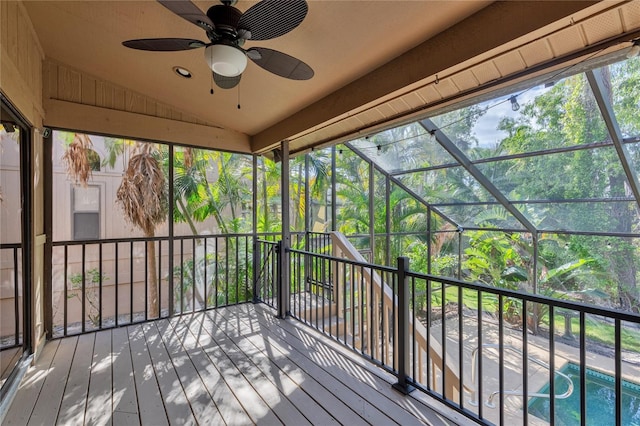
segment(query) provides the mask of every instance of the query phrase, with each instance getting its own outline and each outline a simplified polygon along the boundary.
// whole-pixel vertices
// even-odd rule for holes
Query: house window
[[[72,203],[73,209],[72,217],[73,225],[73,240],[91,240],[100,238],[100,186],[90,186],[86,187],[76,186],[73,189]]]

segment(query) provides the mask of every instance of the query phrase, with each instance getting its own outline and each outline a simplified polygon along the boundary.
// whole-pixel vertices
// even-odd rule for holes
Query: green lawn
[[[586,339],[613,347],[615,343],[615,328],[613,324],[587,316],[585,322]],[[640,331],[623,324],[621,331],[622,345],[623,349],[640,353]],[[478,292],[474,290],[463,288],[462,293],[463,305],[468,309],[477,311],[479,306]],[[482,300],[482,310],[496,315],[498,308],[498,296],[483,291]],[[454,286],[448,286],[445,290],[445,299],[447,303],[459,303],[458,296],[458,288]],[[432,284],[432,306],[439,306],[442,302],[442,292],[439,288],[439,284]],[[565,318],[557,313],[554,316],[555,321],[554,325],[556,334],[564,334]],[[571,318],[571,330],[577,339],[580,334],[580,327],[579,318]],[[540,323],[548,330],[549,322],[548,311],[547,309]],[[515,307],[521,310],[521,301],[515,301]],[[505,308],[511,301],[506,297],[503,301]],[[422,297],[417,299],[426,300],[423,292]]]

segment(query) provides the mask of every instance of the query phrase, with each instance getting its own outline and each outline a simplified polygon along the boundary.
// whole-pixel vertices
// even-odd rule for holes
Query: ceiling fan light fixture
[[[245,70],[247,63],[247,58],[245,53],[236,47],[224,44],[208,45],[205,50],[205,58],[209,66],[214,73],[227,77],[234,77],[240,75]]]

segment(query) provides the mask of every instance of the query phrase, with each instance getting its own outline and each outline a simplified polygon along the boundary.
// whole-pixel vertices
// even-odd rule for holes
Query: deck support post
[[[169,201],[168,206],[168,289],[168,317],[172,317],[174,314],[174,276],[173,278],[174,265],[174,203]],[[168,149],[169,150],[168,157],[169,158],[168,165],[168,200],[174,200],[174,158],[175,150],[173,144],[169,144]],[[162,317],[162,307],[160,299],[159,302],[159,317]],[[116,280],[116,288],[118,284]],[[180,283],[180,287],[184,284]]]
[[[290,312],[290,286],[289,249],[291,245],[290,215],[289,180],[289,141],[283,140],[280,147],[281,151],[281,218],[282,226],[280,247],[279,253],[278,302],[278,318],[285,319]]]
[[[398,310],[397,308],[398,334],[396,337],[398,340],[397,349],[398,347],[398,382],[392,385],[394,389],[406,395],[416,389],[408,383],[407,371],[410,367],[410,332],[409,328],[410,324],[409,317],[409,280],[407,274],[409,267],[409,259],[406,257],[398,257],[397,261],[398,263]]]
[[[260,244],[258,243],[257,226],[257,213],[258,173],[258,157],[255,153],[252,158],[252,205],[251,209],[252,217],[252,229],[253,251],[252,255],[253,263],[253,285],[252,290],[253,294],[252,303],[259,303],[260,299],[258,292],[259,290],[259,285],[258,281],[260,274],[261,263]]]

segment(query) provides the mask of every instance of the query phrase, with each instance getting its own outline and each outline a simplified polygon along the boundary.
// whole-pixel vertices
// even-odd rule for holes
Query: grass
[[[586,315],[585,326],[585,335],[588,340],[612,347],[615,347],[615,325]],[[630,328],[623,323],[621,329],[622,349],[640,353],[640,331]],[[462,288],[462,303],[468,309],[477,311],[479,307],[478,292],[472,289]],[[482,310],[494,314],[498,312],[498,296],[484,292],[482,296]],[[448,285],[445,289],[445,302],[459,304],[458,293],[458,287]],[[556,334],[563,334],[565,327],[565,317],[559,314],[554,314],[554,326]],[[441,306],[442,291],[438,285],[432,288],[432,306]],[[571,318],[571,330],[577,339],[580,334],[580,327],[579,318]],[[549,326],[549,316],[547,311],[541,319],[541,325]],[[505,308],[510,301],[506,297],[503,301]],[[517,301],[516,306],[521,312],[521,302]],[[423,289],[423,301],[426,296]]]
[[[615,345],[615,326],[606,322],[588,317],[586,317],[585,326],[586,338],[612,347]],[[621,340],[622,348],[628,350],[636,352],[640,352],[640,331],[634,330],[626,327],[622,323],[621,332]],[[579,318],[572,318],[571,323],[571,329],[574,335],[578,336],[580,332]],[[564,318],[556,316],[555,320],[562,328],[564,331]]]

